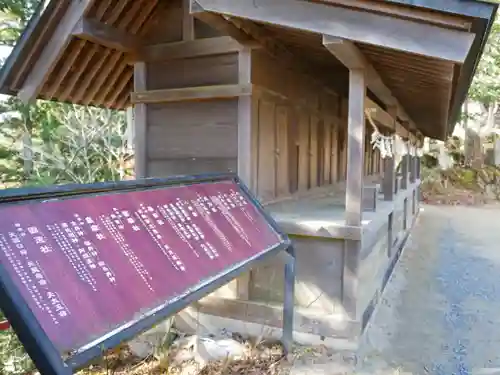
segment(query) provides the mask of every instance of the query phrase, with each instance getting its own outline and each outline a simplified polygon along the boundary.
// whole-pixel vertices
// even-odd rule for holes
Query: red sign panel
[[[163,304],[204,280],[280,244],[280,238],[232,180],[184,186],[69,199],[49,202],[7,206],[0,209],[0,260],[15,283],[48,336],[61,352],[71,351],[96,339],[118,327]]]

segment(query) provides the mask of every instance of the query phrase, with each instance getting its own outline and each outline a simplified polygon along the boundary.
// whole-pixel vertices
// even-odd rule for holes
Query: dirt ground
[[[457,206],[427,206],[423,209],[417,225],[408,242],[402,257],[384,294],[382,300],[364,337],[360,352],[357,373],[362,374],[410,374],[465,375],[500,374],[500,209],[496,206],[471,207]]]

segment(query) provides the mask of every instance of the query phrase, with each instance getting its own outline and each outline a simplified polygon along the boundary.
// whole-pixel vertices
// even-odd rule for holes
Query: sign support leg
[[[286,251],[288,255],[285,267],[284,286],[284,297],[283,320],[283,335],[282,339],[285,355],[292,353],[293,339],[294,304],[295,273],[296,255],[293,245],[291,245]]]

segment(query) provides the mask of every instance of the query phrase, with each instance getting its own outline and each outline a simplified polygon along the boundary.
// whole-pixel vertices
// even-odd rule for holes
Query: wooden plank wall
[[[146,138],[147,160],[147,175],[158,177],[179,174],[193,174],[219,172],[237,172],[237,145],[238,99],[191,101],[151,104],[147,104],[147,134]],[[147,63],[147,90],[173,89],[238,83],[238,53],[230,53],[210,56],[203,56]],[[172,0],[164,11],[165,16],[161,23],[157,24],[150,34],[151,42],[162,43],[178,42],[191,37],[186,30],[187,25],[183,25],[183,0]],[[194,24],[194,37],[198,39],[219,36],[217,32],[197,20]]]
[[[214,172],[236,172],[237,164],[237,100],[220,100],[222,101],[192,102],[185,102],[148,105],[148,128],[147,143],[149,170],[149,176],[165,176],[177,174],[194,174]]]
[[[256,139],[255,164],[252,168],[250,186],[265,203],[298,192],[345,180],[347,167],[347,100],[320,86],[298,71],[287,69],[262,49],[254,49],[249,52],[251,56],[251,82],[253,86],[251,122]],[[238,98],[219,100],[172,102],[145,105],[146,141],[146,175],[151,176],[237,171],[238,161]],[[244,55],[234,52],[230,53],[151,62],[146,64],[146,77],[145,90],[175,89],[240,83],[239,60]],[[189,23],[183,24],[183,0],[172,0],[165,10],[164,22],[158,23],[149,35],[152,43],[166,43],[183,41],[187,38],[208,38],[221,35],[217,32],[195,19],[192,36],[185,30]],[[366,146],[365,175],[376,173],[379,163],[371,147]],[[370,145],[368,133],[366,143]]]
[[[257,109],[255,125],[258,130],[257,166],[254,178],[256,193],[263,202],[272,201],[294,193],[337,182],[343,177],[341,170],[345,170],[345,161],[341,160],[338,150],[345,148],[345,138],[338,135],[347,122],[339,120],[340,114],[339,96],[331,93],[326,93],[324,89],[313,83],[307,77],[296,71],[285,69],[279,62],[262,50],[252,50],[252,83],[256,89],[253,97],[254,105]]]

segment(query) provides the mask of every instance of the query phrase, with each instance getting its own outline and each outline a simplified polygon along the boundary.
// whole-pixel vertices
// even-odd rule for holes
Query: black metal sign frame
[[[280,244],[259,255],[246,260],[226,271],[221,272],[206,283],[201,283],[191,288],[189,292],[155,310],[143,315],[140,319],[123,324],[120,328],[108,334],[101,339],[78,350],[65,360],[48,337],[2,264],[0,264],[0,307],[31,358],[42,375],[68,375],[84,367],[92,360],[101,356],[107,351],[149,329],[159,322],[177,313],[189,305],[214,291],[264,260],[284,251],[288,254],[285,266],[285,283],[283,319],[283,334],[282,341],[286,352],[290,352],[293,341],[294,291],[295,277],[295,252],[290,240],[237,176],[233,174],[206,174],[190,176],[178,176],[167,178],[153,178],[137,180],[91,184],[65,185],[42,188],[31,188],[9,189],[0,192],[0,205],[31,203],[38,201],[63,199],[110,193],[123,193],[172,186],[183,186],[211,182],[232,181],[236,183],[247,198],[254,206],[280,238]]]

